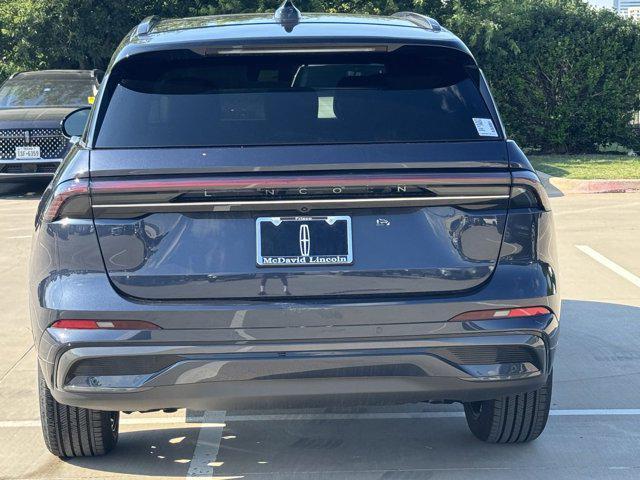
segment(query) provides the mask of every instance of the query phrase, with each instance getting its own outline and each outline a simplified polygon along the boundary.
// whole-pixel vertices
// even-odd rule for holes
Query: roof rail
[[[401,12],[393,13],[392,17],[401,18],[409,21],[422,28],[428,29],[437,32],[442,30],[442,28],[438,21],[430,17],[414,12],[405,11]]]
[[[160,17],[155,15],[147,17],[140,22],[136,29],[135,34],[137,36],[141,36],[149,34],[152,28],[160,21]]]

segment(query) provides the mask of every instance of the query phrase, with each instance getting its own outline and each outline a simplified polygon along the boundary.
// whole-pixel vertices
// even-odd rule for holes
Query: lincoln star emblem
[[[310,235],[309,228],[307,224],[301,224],[299,231],[299,238],[300,252],[303,257],[308,257],[310,252]]]
[[[30,142],[30,132],[27,130],[25,130],[24,133],[24,139],[26,144],[29,144]]]

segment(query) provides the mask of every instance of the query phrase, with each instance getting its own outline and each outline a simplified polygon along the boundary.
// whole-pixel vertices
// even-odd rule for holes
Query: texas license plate
[[[347,216],[314,216],[312,217],[261,217],[256,220],[257,265],[262,267],[271,266],[339,265],[347,265],[353,263],[351,224],[351,218]]]
[[[41,157],[40,146],[19,146],[15,148],[15,158],[19,160],[32,159],[40,159]]]

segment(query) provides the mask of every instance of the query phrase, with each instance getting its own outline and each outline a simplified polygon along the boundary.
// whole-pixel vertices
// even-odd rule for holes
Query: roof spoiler
[[[426,29],[438,32],[442,30],[442,28],[438,21],[432,18],[415,12],[404,11],[402,12],[393,13],[392,17],[404,19],[411,22],[420,27]]]
[[[148,35],[152,29],[161,19],[159,16],[153,15],[147,17],[141,21],[136,28],[134,36],[141,36]]]

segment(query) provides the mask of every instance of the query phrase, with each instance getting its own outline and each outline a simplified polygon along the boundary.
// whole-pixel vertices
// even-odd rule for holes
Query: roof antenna
[[[278,9],[274,12],[274,19],[283,26],[288,33],[292,31],[295,26],[299,23],[301,16],[301,12],[295,6],[291,0],[285,0]]]

